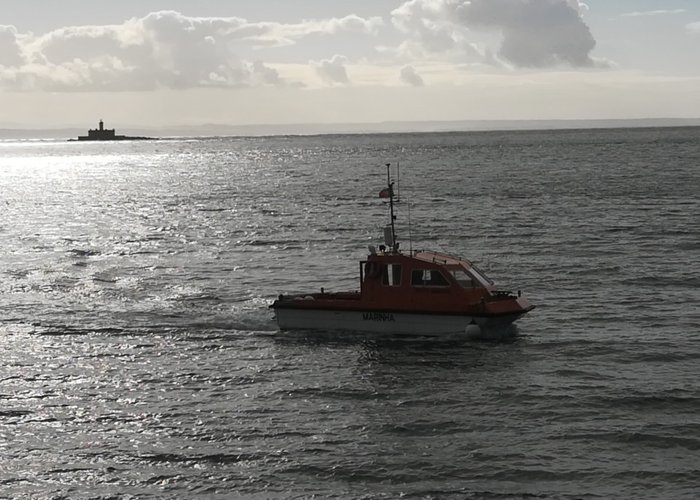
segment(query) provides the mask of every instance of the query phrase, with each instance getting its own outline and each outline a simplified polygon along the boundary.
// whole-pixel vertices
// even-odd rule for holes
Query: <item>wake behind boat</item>
[[[396,238],[394,208],[394,191],[387,163],[387,187],[380,192],[380,197],[389,199],[390,224],[385,227],[384,235],[385,243],[377,249],[371,245],[366,260],[361,261],[359,271],[360,290],[345,292],[322,292],[279,296],[270,307],[274,310],[280,329],[353,330],[357,331],[398,334],[437,335],[465,334],[471,337],[497,336],[506,331],[514,321],[534,308],[522,294],[499,290],[494,283],[468,260],[432,251],[401,252]]]

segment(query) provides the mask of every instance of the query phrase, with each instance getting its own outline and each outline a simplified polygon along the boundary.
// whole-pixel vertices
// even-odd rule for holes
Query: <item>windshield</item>
[[[479,270],[474,266],[473,265],[469,271],[476,279],[484,285],[491,284],[493,284],[493,281],[486,276],[483,272]]]
[[[457,270],[452,270],[451,273],[453,277],[454,277],[458,284],[464,288],[475,288],[480,286],[479,283],[463,270],[459,269]]]

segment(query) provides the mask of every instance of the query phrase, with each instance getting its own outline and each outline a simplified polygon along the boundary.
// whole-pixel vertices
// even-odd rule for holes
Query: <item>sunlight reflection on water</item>
[[[110,496],[311,496],[580,497],[582,490],[601,497],[682,498],[697,481],[695,417],[700,409],[695,373],[700,354],[695,333],[700,322],[696,309],[699,262],[698,144],[694,129],[456,134],[416,134],[174,140],[110,144],[0,142],[0,234],[4,246],[0,259],[0,394],[0,441],[3,494],[11,497]],[[376,192],[385,182],[384,162],[402,163],[398,231],[407,247],[407,204],[410,199],[413,247],[450,251],[471,258],[501,285],[522,290],[539,308],[519,322],[519,335],[503,343],[441,342],[325,332],[278,333],[268,304],[276,295],[325,286],[327,290],[357,288],[357,263],[380,235],[387,213]]]

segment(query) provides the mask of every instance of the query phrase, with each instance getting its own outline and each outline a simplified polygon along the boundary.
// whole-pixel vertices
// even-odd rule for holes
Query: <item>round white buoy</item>
[[[470,324],[465,328],[465,332],[468,337],[473,338],[481,336],[481,329],[477,324],[473,323],[471,324]]]

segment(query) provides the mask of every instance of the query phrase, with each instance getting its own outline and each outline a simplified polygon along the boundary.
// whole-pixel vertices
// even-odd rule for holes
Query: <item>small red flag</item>
[[[391,191],[389,187],[382,189],[379,193],[379,197],[382,198],[389,198],[391,194]]]

